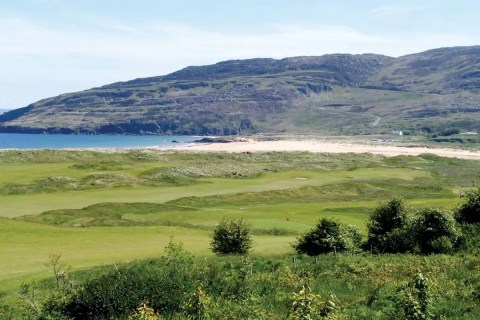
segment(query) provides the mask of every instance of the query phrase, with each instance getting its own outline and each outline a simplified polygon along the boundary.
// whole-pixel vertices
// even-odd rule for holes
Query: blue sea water
[[[115,135],[91,135],[33,134],[24,134],[0,133],[0,149],[41,149],[45,148],[52,149],[81,148],[132,148],[155,147],[172,147],[191,144],[193,141],[198,139],[198,137],[192,136],[153,136]]]

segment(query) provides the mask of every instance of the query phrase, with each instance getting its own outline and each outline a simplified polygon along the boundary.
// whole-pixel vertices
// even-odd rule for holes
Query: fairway
[[[0,159],[0,202],[0,287],[5,291],[13,291],[23,282],[47,276],[49,271],[44,264],[50,254],[61,254],[63,262],[75,270],[102,265],[160,256],[172,236],[183,243],[186,249],[200,256],[211,255],[209,244],[212,227],[223,218],[244,218],[252,225],[255,242],[253,253],[263,255],[292,252],[291,244],[299,235],[313,227],[320,218],[328,217],[344,223],[357,225],[365,236],[367,219],[372,209],[394,195],[404,196],[408,204],[415,208],[436,207],[451,209],[457,205],[459,191],[468,190],[470,179],[479,179],[479,162],[435,157],[406,157],[388,158],[372,155],[341,155],[298,153],[276,153],[254,154],[130,153],[110,154],[90,152],[44,151],[35,153],[26,151],[22,153],[2,153]]]
[[[165,227],[87,228],[59,228],[36,224],[0,219],[0,246],[2,250],[0,254],[0,287],[4,289],[15,289],[23,280],[28,279],[38,274],[45,276],[50,271],[44,266],[50,254],[61,254],[63,262],[77,269],[99,265],[117,263],[136,259],[161,256],[171,237],[182,242],[189,251],[202,255],[210,255],[208,247],[210,232],[203,230],[195,230],[178,227]],[[293,236],[278,237],[258,235],[255,238],[255,251],[264,254],[270,254],[289,250],[288,243],[294,240]],[[284,245],[278,244],[279,239]]]
[[[157,187],[153,188],[135,185],[129,188],[124,187],[103,189],[38,193],[17,194],[0,196],[3,205],[0,209],[0,217],[15,217],[33,214],[38,214],[49,210],[70,208],[68,209],[80,208],[100,202],[147,202],[162,203],[179,198],[193,196],[203,196],[277,190],[307,186],[319,186],[342,181],[378,178],[411,180],[415,178],[429,177],[430,173],[425,171],[409,169],[388,168],[381,171],[369,168],[350,171],[326,172],[322,171],[318,172],[302,170],[295,170],[276,173],[267,173],[257,178],[243,179],[204,178],[197,184],[182,186]],[[43,172],[44,167],[40,165],[41,171],[36,173],[37,177],[47,178],[49,174],[55,174],[53,169]],[[37,165],[26,164],[26,175],[29,175],[31,170],[38,169]],[[65,164],[59,164],[60,172],[65,168]],[[15,174],[20,175],[21,171]]]

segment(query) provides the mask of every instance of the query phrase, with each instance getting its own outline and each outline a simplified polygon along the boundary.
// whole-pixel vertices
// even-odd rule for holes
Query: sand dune
[[[256,152],[279,151],[298,151],[334,153],[365,153],[378,154],[386,156],[411,155],[417,155],[425,153],[435,154],[440,156],[467,159],[480,160],[480,152],[460,149],[437,148],[415,147],[409,147],[389,145],[373,144],[364,144],[333,142],[328,142],[317,140],[297,140],[261,141],[249,140],[242,142],[219,143],[203,144],[198,144],[186,147],[174,148],[178,150],[228,152]]]

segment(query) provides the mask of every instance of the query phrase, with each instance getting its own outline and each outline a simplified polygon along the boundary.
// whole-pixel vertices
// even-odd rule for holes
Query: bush
[[[456,209],[455,215],[456,219],[459,223],[466,223],[471,224],[476,223],[480,223],[480,187],[478,190],[469,192],[466,193],[466,201]]]
[[[428,278],[425,277],[420,273],[399,291],[400,296],[397,298],[396,305],[402,315],[402,319],[413,320],[439,319],[434,317],[430,310],[431,308],[431,301]]]
[[[451,214],[438,209],[424,209],[414,221],[412,225],[412,230],[419,252],[423,254],[438,253],[450,253],[455,245],[460,235],[460,233],[456,226],[455,220]]]
[[[292,309],[288,319],[291,320],[326,319],[336,319],[334,314],[339,308],[337,305],[339,302],[335,295],[331,294],[327,300],[328,301],[323,302],[320,295],[312,293],[310,288],[304,285],[298,293],[293,293]]]
[[[411,250],[411,243],[407,240],[411,238],[407,236],[409,226],[408,211],[402,198],[396,197],[374,209],[367,224],[368,232],[368,239],[366,245],[366,249],[370,249],[377,253],[392,253],[407,252]]]
[[[458,249],[464,252],[472,254],[480,254],[480,224],[462,224],[461,227],[461,237],[457,243]]]
[[[162,319],[161,315],[156,312],[155,311],[155,310],[149,307],[147,302],[142,302],[140,306],[126,319],[129,320],[160,320]]]
[[[236,254],[247,254],[253,245],[253,240],[251,236],[251,226],[243,219],[229,219],[223,218],[213,230],[212,240],[210,244],[213,252],[219,255]]]
[[[362,242],[362,235],[359,229],[356,225],[346,225],[342,224],[340,225],[341,237],[341,241],[340,241],[342,245],[345,249],[345,251],[356,251],[360,249]]]
[[[335,251],[349,251],[357,249],[359,247],[361,240],[361,234],[355,226],[345,226],[331,219],[324,218],[320,220],[315,229],[309,231],[301,237],[297,239],[297,241],[293,246],[296,251],[301,254],[306,254],[310,256],[314,256]]]
[[[123,266],[112,268],[107,272],[93,277],[85,282],[78,294],[73,297],[66,308],[68,314],[75,319],[124,319],[143,301],[148,301],[152,310],[167,315],[180,311],[187,298],[187,294],[194,291],[194,284],[195,272],[192,258],[182,249],[181,245],[170,242],[166,249],[166,255],[159,262],[152,261],[136,262]]]
[[[458,128],[447,128],[447,129],[441,132],[440,135],[443,136],[449,136],[453,135],[458,134],[460,133],[460,129]]]

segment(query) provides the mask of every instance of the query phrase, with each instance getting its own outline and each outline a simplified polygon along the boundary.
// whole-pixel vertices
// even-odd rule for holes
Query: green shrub
[[[314,256],[335,251],[351,251],[356,249],[359,247],[361,240],[361,236],[358,230],[355,226],[345,226],[331,219],[323,218],[319,222],[316,227],[297,239],[297,242],[293,244],[294,249],[299,253]]]
[[[458,249],[464,252],[469,253],[476,254],[480,253],[480,224],[461,224],[461,235],[457,243]]]
[[[321,298],[319,295],[311,293],[311,288],[303,286],[299,293],[293,293],[292,311],[288,319],[297,320],[307,320],[314,319],[315,315],[320,313]]]
[[[400,295],[396,302],[397,307],[402,315],[402,319],[413,320],[418,320],[439,319],[434,317],[431,311],[431,297],[428,278],[425,277],[420,273],[406,285],[400,289]]]
[[[215,228],[214,227],[212,238],[210,245],[213,252],[219,255],[236,254],[247,254],[253,245],[253,240],[251,236],[251,226],[243,219],[229,219],[223,218]]]
[[[389,201],[380,205],[374,209],[370,216],[367,226],[368,230],[368,239],[366,245],[366,249],[371,250],[377,253],[390,253],[407,252],[411,250],[411,244],[408,235],[407,236],[409,224],[408,211],[402,198],[396,197]]]
[[[212,307],[212,298],[205,293],[202,286],[198,286],[197,290],[192,294],[190,296],[187,301],[183,307],[183,312],[186,318],[186,319],[199,320],[206,320],[211,319],[210,315]]]
[[[161,320],[162,318],[160,314],[156,312],[155,311],[155,310],[149,307],[147,302],[142,302],[140,306],[126,319],[129,320]]]
[[[341,224],[340,227],[341,234],[340,234],[342,246],[345,248],[345,251],[351,251],[349,252],[357,251],[360,249],[362,242],[362,235],[359,228],[355,225],[348,224],[348,225]]]
[[[455,220],[451,214],[438,209],[425,209],[420,212],[418,217],[413,221],[412,228],[413,235],[417,246],[420,253],[424,254],[437,253],[450,253],[455,245],[460,235]]]
[[[17,315],[12,319],[45,319],[70,320],[71,318],[65,315],[67,306],[70,300],[75,296],[76,292],[73,279],[70,277],[69,268],[60,262],[61,255],[57,254],[51,254],[48,261],[45,265],[52,270],[54,278],[54,282],[47,281],[41,286],[34,282],[27,284],[22,284],[18,292],[26,308],[23,310],[24,316]],[[43,291],[44,287],[48,287],[49,290]],[[0,319],[2,319],[0,312]]]
[[[480,188],[475,191],[467,192],[466,195],[466,201],[456,209],[455,215],[456,219],[459,223],[466,223],[471,224],[476,223],[480,223]]]
[[[460,129],[458,128],[448,128],[446,129],[439,134],[442,136],[449,136],[453,135],[458,134],[460,133]]]
[[[292,309],[288,319],[294,320],[337,319],[334,314],[339,308],[338,304],[339,302],[335,295],[331,294],[327,300],[328,301],[323,302],[320,295],[312,293],[310,288],[304,285],[298,293],[293,292],[292,303]]]
[[[233,256],[225,258],[222,262],[211,263],[207,265],[204,271],[206,285],[210,294],[235,299],[241,299],[248,296],[250,289],[248,279],[253,267],[252,262],[248,259],[240,258]]]
[[[67,307],[68,314],[75,319],[99,319],[124,318],[137,308],[140,302],[149,300],[150,306],[156,312],[160,311],[165,315],[179,312],[189,292],[194,292],[194,274],[193,261],[189,255],[183,251],[182,246],[171,241],[166,250],[167,254],[160,261],[154,262],[150,261],[136,262],[123,266],[114,268],[101,275],[97,275],[86,282],[78,294],[74,296]]]

